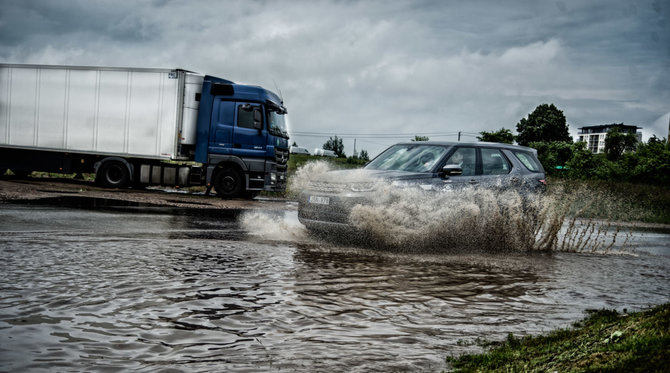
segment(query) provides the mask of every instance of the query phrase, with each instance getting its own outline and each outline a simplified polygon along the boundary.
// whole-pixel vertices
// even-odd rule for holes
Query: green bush
[[[578,149],[578,145],[568,142],[555,142],[533,142],[529,144],[529,146],[538,150],[538,158],[543,165],[547,173],[546,174],[559,176],[565,174],[565,167]]]
[[[670,150],[665,139],[652,138],[646,143],[638,143],[633,151],[628,151],[616,156],[604,154],[594,154],[586,148],[586,144],[582,142],[573,143],[567,142],[533,142],[528,145],[538,150],[538,157],[548,175],[586,180],[598,180],[621,181],[659,185],[668,185],[670,181]]]

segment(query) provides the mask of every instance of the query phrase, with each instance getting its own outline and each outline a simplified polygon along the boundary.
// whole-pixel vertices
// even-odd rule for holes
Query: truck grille
[[[287,164],[289,156],[289,152],[286,148],[286,150],[277,148],[275,148],[275,160],[277,164],[283,165]]]

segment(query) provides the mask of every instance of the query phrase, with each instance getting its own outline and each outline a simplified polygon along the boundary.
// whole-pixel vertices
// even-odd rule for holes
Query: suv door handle
[[[232,145],[234,146],[232,147],[237,148],[241,148],[241,144],[236,144],[238,143]]]

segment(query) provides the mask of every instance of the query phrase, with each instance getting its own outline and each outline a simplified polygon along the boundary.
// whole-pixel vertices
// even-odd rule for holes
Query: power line
[[[291,131],[292,133],[304,135],[333,135],[337,134],[339,135],[362,136],[360,137],[369,136],[381,136],[390,135],[397,136],[428,135],[453,134],[455,134],[459,131],[441,132],[416,132],[394,133],[387,132],[379,133],[344,133],[328,132],[306,131]]]
[[[323,138],[336,136],[339,138],[348,139],[353,138],[366,139],[364,138],[375,139],[387,139],[410,138],[414,138],[415,135],[386,135],[382,136],[378,135],[372,136],[374,135],[353,135],[331,134],[303,134],[291,132],[289,136],[296,137],[308,137]],[[453,134],[445,135],[430,135],[433,137],[450,137],[457,136],[457,132]]]
[[[297,137],[315,137],[319,138],[336,136],[339,138],[358,138],[363,139],[365,138],[384,139],[412,138],[416,136],[423,136],[436,138],[443,137],[453,137],[461,135],[474,136],[481,135],[478,133],[466,132],[462,131],[458,132],[441,132],[419,133],[379,133],[375,134],[371,133],[362,134],[344,133],[325,133],[313,132],[291,131],[289,135]]]
[[[394,143],[392,142],[383,143],[372,141],[366,139],[364,140],[360,140],[360,142],[370,144],[381,146],[389,146],[387,145]]]

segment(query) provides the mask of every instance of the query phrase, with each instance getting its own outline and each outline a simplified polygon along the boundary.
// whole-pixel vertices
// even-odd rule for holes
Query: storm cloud
[[[516,123],[541,103],[553,103],[565,113],[573,135],[580,126],[622,122],[643,127],[644,136],[667,137],[670,102],[670,4],[666,1],[561,1],[551,2],[517,1],[504,2],[484,1],[157,1],[70,0],[48,1],[5,0],[0,14],[0,62],[22,63],[183,68],[280,91],[290,112],[291,131],[324,134],[320,136],[293,135],[291,141],[308,148],[321,147],[329,135],[344,136],[347,155],[352,153],[353,139],[357,137],[357,150],[366,149],[373,156],[386,146],[414,136],[398,135],[394,138],[361,134],[442,133],[431,140],[456,140],[456,132],[463,131],[463,140],[475,140],[470,134],[507,128],[515,130]]]

